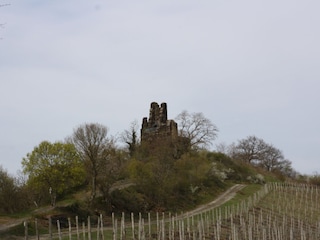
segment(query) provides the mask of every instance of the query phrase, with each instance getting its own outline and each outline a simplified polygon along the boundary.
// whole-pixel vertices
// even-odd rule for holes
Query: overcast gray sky
[[[0,8],[0,23],[5,24],[0,29],[0,165],[14,175],[20,169],[22,158],[43,140],[59,141],[70,135],[75,127],[87,122],[95,122],[107,125],[112,135],[123,132],[135,119],[140,124],[143,117],[148,115],[150,102],[168,102],[168,116],[171,120],[184,110],[191,112],[201,112],[219,127],[219,135],[214,144],[224,143],[229,144],[253,134],[282,150],[286,158],[293,162],[293,166],[298,172],[311,174],[320,170],[320,114],[319,110],[320,70],[320,0],[207,0],[200,1],[192,0],[126,0],[67,0],[61,1],[27,0],[23,1],[5,0],[0,3],[10,3],[10,6]]]

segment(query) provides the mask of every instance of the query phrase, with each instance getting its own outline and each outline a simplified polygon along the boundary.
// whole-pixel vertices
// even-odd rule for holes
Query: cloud
[[[173,118],[183,110],[202,112],[216,124],[220,130],[218,141],[230,142],[255,134],[283,150],[285,156],[297,164],[303,161],[303,156],[308,156],[310,163],[316,163],[320,156],[313,149],[316,145],[319,116],[317,111],[319,99],[318,93],[320,72],[318,68],[320,52],[319,42],[320,32],[318,28],[320,3],[310,0],[302,1],[203,1],[199,2],[191,1],[94,1],[75,1],[29,1],[12,4],[8,7],[0,9],[1,17],[7,23],[5,30],[0,30],[0,56],[1,86],[0,90],[1,126],[0,130],[10,136],[0,142],[2,159],[10,159],[10,169],[17,169],[22,157],[42,140],[60,140],[69,135],[74,127],[84,122],[99,122],[108,126],[114,135],[130,126],[130,122],[148,115],[149,105],[152,101],[167,102],[169,118]],[[300,167],[305,172],[313,171],[314,164]],[[0,164],[7,166],[7,160],[1,160]],[[14,146],[16,154],[11,153]]]

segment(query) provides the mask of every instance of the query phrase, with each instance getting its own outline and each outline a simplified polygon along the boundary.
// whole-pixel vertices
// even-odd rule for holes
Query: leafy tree
[[[197,154],[185,154],[180,159],[175,162],[175,167],[177,171],[177,176],[179,176],[181,181],[187,181],[189,186],[188,187],[189,190],[192,187],[199,187],[208,176],[209,173],[211,169],[211,164],[208,159],[204,157]]]
[[[91,203],[95,199],[97,190],[97,181],[100,169],[104,168],[106,162],[110,153],[110,148],[113,144],[112,138],[108,138],[108,128],[100,124],[96,123],[90,123],[88,124],[84,124],[75,129],[72,136],[67,140],[74,144],[82,160],[85,164],[85,168],[90,179],[89,180],[91,184],[91,197],[90,199]]]
[[[120,149],[110,146],[108,153],[105,159],[101,164],[99,169],[99,173],[97,179],[97,186],[100,191],[103,201],[99,203],[101,203],[105,206],[102,207],[111,209],[113,204],[111,201],[111,195],[110,195],[113,190],[117,189],[117,186],[122,186],[120,185],[114,184],[118,182],[123,183],[119,180],[122,180],[126,178],[125,167],[127,163],[128,159],[128,153]]]
[[[179,133],[180,136],[190,139],[191,148],[195,149],[204,148],[210,146],[217,136],[218,128],[207,118],[201,113],[190,113],[186,111],[181,112],[176,118],[179,128],[180,128]]]
[[[30,153],[22,160],[22,165],[24,173],[28,174],[28,183],[38,191],[42,193],[44,190],[47,194],[49,193],[51,198],[51,202],[54,206],[56,197],[62,195],[71,189],[84,183],[84,169],[83,164],[73,144],[57,142],[55,143],[51,143],[47,141],[43,141]]]
[[[174,186],[174,182],[172,181],[173,171],[173,167],[168,165],[157,158],[153,158],[153,159],[147,162],[143,162],[133,159],[130,163],[128,167],[132,179],[136,185],[137,191],[141,193],[145,196],[146,202],[145,206],[145,210],[149,211],[150,210],[163,211],[168,206],[168,202],[173,194],[172,190]]]
[[[199,200],[207,193],[211,191],[213,192],[221,190],[224,186],[223,182],[216,175],[217,170],[216,167],[206,154],[202,154],[202,152],[196,151],[189,152],[181,156],[180,160],[165,155],[165,150],[163,155],[157,153],[142,161],[135,159],[131,159],[127,169],[131,177],[135,184],[135,188],[139,194],[143,194],[143,198],[145,201],[145,209],[143,210],[150,211],[151,210],[162,211],[170,209],[174,211],[181,210],[182,206],[190,206],[198,203]]]
[[[173,196],[172,191],[174,184],[174,164],[175,160],[171,146],[165,141],[160,141],[155,144],[143,144],[138,148],[134,157],[128,162],[127,170],[130,174],[132,181],[136,184],[136,188],[138,192],[144,195],[147,203],[145,207],[146,210],[164,210],[168,205],[169,198]]]
[[[31,206],[32,202],[31,197],[30,190],[23,180],[21,180],[8,174],[6,170],[4,170],[0,165],[0,214],[10,214],[24,210]]]
[[[1,166],[0,169],[0,212],[3,213],[13,213],[16,209],[19,206],[15,205],[17,204],[16,199],[18,191],[18,189],[16,185],[15,186],[14,178],[8,175],[8,174]]]

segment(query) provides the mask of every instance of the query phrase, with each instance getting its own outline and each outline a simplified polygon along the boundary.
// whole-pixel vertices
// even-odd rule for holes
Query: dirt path
[[[27,220],[27,218],[22,218],[18,219],[5,217],[1,217],[0,220],[0,233],[7,230],[20,224]]]
[[[241,184],[236,184],[220,195],[214,200],[212,202],[200,206],[195,209],[181,215],[181,217],[190,216],[192,216],[200,213],[212,208],[217,207],[223,204],[233,198],[236,194],[239,191],[246,186]]]
[[[188,212],[180,215],[179,218],[182,218],[188,216],[192,216],[221,205],[233,198],[236,194],[236,193],[246,186],[241,184],[236,184],[220,195],[214,200],[212,202],[200,206],[195,209]],[[27,218],[22,219],[4,218],[0,218],[0,232],[1,232],[5,231],[12,227],[16,226],[24,222]]]
[[[25,221],[26,221],[31,218],[26,217],[24,218],[16,218],[4,217],[0,217],[0,233],[3,232],[4,232],[13,227],[17,226],[21,224]],[[54,208],[51,206],[47,206],[49,207],[43,207],[35,210],[33,213],[37,213],[46,212]]]

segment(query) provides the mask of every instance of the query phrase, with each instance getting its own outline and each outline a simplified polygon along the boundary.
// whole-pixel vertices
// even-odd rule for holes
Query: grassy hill
[[[104,226],[108,229],[106,234],[110,234],[114,221],[113,216],[119,220],[118,225],[120,228],[122,215],[124,213],[126,217],[122,220],[130,223],[131,219],[130,217],[132,212],[138,221],[140,212],[147,222],[149,212],[153,222],[157,220],[157,211],[161,216],[164,211],[167,219],[169,212],[173,217],[175,213],[188,212],[200,205],[206,204],[212,201],[232,186],[241,183],[247,186],[237,193],[238,194],[223,206],[232,206],[244,201],[261,189],[266,182],[273,182],[283,180],[274,174],[241,162],[234,161],[222,154],[206,152],[177,161],[177,165],[173,165],[176,175],[168,176],[168,182],[163,182],[164,186],[158,185],[152,185],[152,182],[140,182],[146,177],[148,180],[153,181],[152,176],[133,176],[128,174],[129,179],[115,182],[110,189],[109,198],[113,212],[103,207],[104,201],[104,194],[98,195],[96,201],[95,208],[89,207],[88,202],[90,193],[84,188],[66,196],[62,199],[58,201],[55,207],[47,205],[32,209],[22,214],[15,214],[3,221],[3,225],[12,223],[16,223],[14,227],[9,228],[5,231],[0,229],[0,238],[4,239],[9,236],[24,236],[25,229],[21,221],[28,220],[28,235],[35,236],[37,231],[42,234],[48,234],[49,230],[49,219],[51,219],[52,227],[52,231],[57,235],[57,220],[59,220],[60,228],[66,230],[70,221],[73,228],[76,226],[76,216],[81,229],[83,223],[87,226],[88,216],[90,216],[91,223],[94,227],[98,223],[100,214],[102,214]],[[156,192],[162,200],[163,205],[152,205],[146,201],[150,200],[148,193],[142,191],[140,184],[145,187],[150,185],[154,189],[167,189],[170,193]],[[146,208],[144,212],[142,207],[143,203],[154,207]],[[137,170],[145,171],[145,165]],[[173,191],[177,191],[174,195],[170,195]],[[177,187],[172,190],[171,185]],[[34,221],[37,220],[37,229]],[[190,163],[190,162],[198,164],[196,166]],[[221,214],[226,214],[224,209]],[[192,180],[187,176],[193,176]],[[169,218],[166,222],[170,222]]]
[[[259,184],[250,184],[241,189],[232,199],[218,206],[209,204],[200,211],[179,213],[144,213],[136,215],[132,215],[127,213],[119,214],[113,214],[109,216],[103,216],[103,229],[99,223],[98,216],[91,216],[91,225],[90,236],[95,240],[98,232],[107,239],[111,239],[114,235],[119,239],[131,238],[134,233],[137,239],[151,239],[147,237],[152,235],[154,240],[157,235],[166,236],[170,239],[200,239],[204,237],[214,239],[319,239],[320,235],[320,207],[319,203],[320,193],[319,188],[313,185],[294,183],[269,182],[263,185]],[[48,238],[48,222],[38,219],[38,224],[43,224],[39,228],[39,232]],[[24,229],[22,224],[12,229],[10,234],[23,236]],[[69,234],[68,227],[61,226],[62,231],[61,235],[62,239],[69,239]],[[35,227],[34,222],[29,221],[29,235],[35,235]],[[77,239],[77,231],[73,222],[71,231],[72,239]],[[58,231],[56,227],[52,227],[52,233],[53,239],[59,239]],[[0,235],[1,239],[6,239],[9,233]],[[87,239],[89,235],[88,226],[85,226]],[[80,223],[80,230],[79,235],[83,234]],[[83,224],[87,224],[87,218]]]

